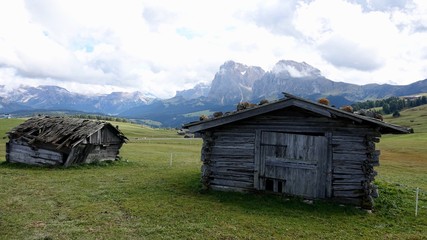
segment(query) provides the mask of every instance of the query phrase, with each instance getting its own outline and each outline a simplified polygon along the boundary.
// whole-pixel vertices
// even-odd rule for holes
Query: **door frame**
[[[254,166],[254,189],[256,190],[265,191],[265,180],[261,179],[264,176],[260,176],[260,173],[265,171],[265,160],[261,160],[261,141],[263,132],[272,132],[294,134],[308,135],[315,134],[319,136],[325,136],[327,139],[327,158],[325,163],[326,165],[325,169],[326,173],[325,182],[325,198],[332,198],[332,137],[332,131],[321,132],[317,132],[309,131],[311,132],[295,131],[283,131],[271,129],[256,129],[255,131]]]

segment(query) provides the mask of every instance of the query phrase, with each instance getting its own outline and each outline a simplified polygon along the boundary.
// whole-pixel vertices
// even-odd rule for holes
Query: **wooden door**
[[[259,189],[269,191],[311,198],[325,198],[327,185],[331,183],[326,183],[326,176],[328,160],[328,140],[326,136],[275,132],[261,132],[259,150]]]

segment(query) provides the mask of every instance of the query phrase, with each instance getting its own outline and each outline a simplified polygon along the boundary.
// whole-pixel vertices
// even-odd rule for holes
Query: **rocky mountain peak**
[[[232,61],[228,61],[221,65],[219,71],[215,75],[208,96],[209,99],[216,101],[222,104],[229,103],[236,103],[242,101],[246,101],[251,98],[252,92],[252,87],[254,82],[258,79],[264,75],[265,71],[258,67],[249,66],[239,63]]]
[[[203,83],[199,83],[192,88],[193,89],[188,89],[180,91],[177,91],[175,96],[178,97],[182,97],[185,99],[195,99],[201,97],[207,97],[210,90],[211,85],[209,84]]]
[[[242,75],[243,75],[248,67],[249,66],[239,63],[235,62],[231,60],[230,61],[226,61],[223,65],[220,66],[220,69],[218,73],[216,74],[222,74],[239,73]]]
[[[280,60],[280,61],[276,63],[276,64],[271,71],[273,73],[276,75],[279,75],[283,77],[299,78],[314,77],[321,77],[321,73],[320,70],[304,62],[298,62],[290,60]]]

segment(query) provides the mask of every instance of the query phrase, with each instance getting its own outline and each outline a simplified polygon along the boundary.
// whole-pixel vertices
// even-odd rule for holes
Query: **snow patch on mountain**
[[[283,75],[283,74],[293,78],[318,77],[322,76],[321,75],[321,71],[317,69],[304,62],[300,63],[294,61],[288,60],[281,60],[275,65],[271,71],[273,73],[277,75]]]

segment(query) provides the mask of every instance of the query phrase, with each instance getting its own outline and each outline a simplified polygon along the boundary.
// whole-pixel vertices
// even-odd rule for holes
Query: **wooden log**
[[[299,162],[286,161],[281,161],[268,160],[265,164],[266,167],[276,167],[291,168],[304,169],[313,170],[317,168],[317,164],[310,164],[306,162],[299,161]]]
[[[252,162],[239,162],[229,161],[225,162],[221,161],[220,162],[216,161],[212,161],[211,164],[212,166],[219,167],[229,167],[233,168],[234,167],[246,169],[253,169],[254,167],[254,163]]]
[[[209,187],[213,190],[221,191],[234,192],[242,192],[242,193],[251,191],[251,189],[236,187],[224,186],[218,185],[214,185],[214,184]]]
[[[336,167],[344,167],[355,168],[359,168],[363,165],[363,161],[356,161],[342,160],[338,160],[334,159],[333,162],[333,166]]]
[[[210,178],[214,179],[217,178],[231,180],[238,181],[249,182],[253,181],[253,175],[249,175],[233,173],[234,174],[224,173],[220,173],[212,172],[210,176]]]
[[[353,161],[357,161],[361,162],[367,160],[368,158],[366,154],[351,154],[337,153],[333,153],[333,159],[336,160],[342,160]]]
[[[219,149],[217,148],[226,149],[236,149],[250,151],[254,149],[254,145],[253,143],[249,143],[245,142],[246,143],[227,142],[216,142],[214,148]]]
[[[217,166],[213,165],[215,166],[211,166],[211,171],[216,172],[231,172],[248,173],[253,173],[254,171],[254,169],[253,168],[237,167],[239,166],[234,167],[226,166]]]
[[[212,162],[228,162],[232,163],[239,164],[243,162],[252,163],[254,162],[254,156],[231,156],[233,157],[227,156],[215,155],[213,156],[209,156],[211,157],[210,160]]]
[[[360,183],[367,180],[367,178],[365,177],[361,177],[359,178],[354,178],[338,179],[333,179],[333,184],[343,184],[356,183]]]
[[[364,165],[358,164],[356,165],[341,165],[333,166],[333,170],[336,171],[341,171],[341,170],[345,171],[349,170],[360,171],[358,170],[363,171],[363,167],[362,166]]]
[[[354,152],[366,151],[367,149],[367,147],[365,143],[360,141],[343,141],[341,142],[336,142],[332,143],[333,149],[334,152],[347,151],[356,151]]]
[[[344,185],[334,185],[332,186],[333,190],[339,191],[350,190],[362,190],[363,188],[362,184],[346,184]]]
[[[52,151],[43,149],[34,149],[27,145],[14,144],[10,144],[9,147],[9,152],[12,153],[22,154],[22,156],[28,156],[28,157],[44,159],[56,161],[62,161],[62,154],[57,152]]]
[[[372,156],[368,159],[372,164],[374,166],[379,166],[379,162],[380,150],[378,150],[374,151],[371,155]]]
[[[337,175],[337,176],[346,174],[357,175],[363,175],[364,173],[362,169],[336,169],[336,167],[333,171],[333,175]]]
[[[210,181],[211,186],[212,185],[218,185],[225,186],[242,188],[246,188],[248,189],[253,188],[253,182],[248,182],[231,180],[225,179],[215,178]]]
[[[334,173],[333,176],[334,181],[336,179],[361,179],[367,177],[363,174],[340,174]]]
[[[336,197],[351,198],[357,198],[365,195],[363,191],[357,190],[344,190],[342,191],[333,191],[333,195]]]
[[[12,152],[13,153],[9,153],[9,162],[14,163],[14,162],[19,163],[23,163],[35,165],[61,165],[63,161],[59,161],[50,159],[45,159],[33,157],[27,154],[20,153],[16,153]]]
[[[240,177],[248,178],[249,177],[253,177],[253,170],[242,170],[224,169],[219,169],[211,167],[210,166],[210,171],[211,169],[213,175],[217,176],[221,176],[221,175],[225,176],[229,176],[233,177],[234,176],[239,178]]]

